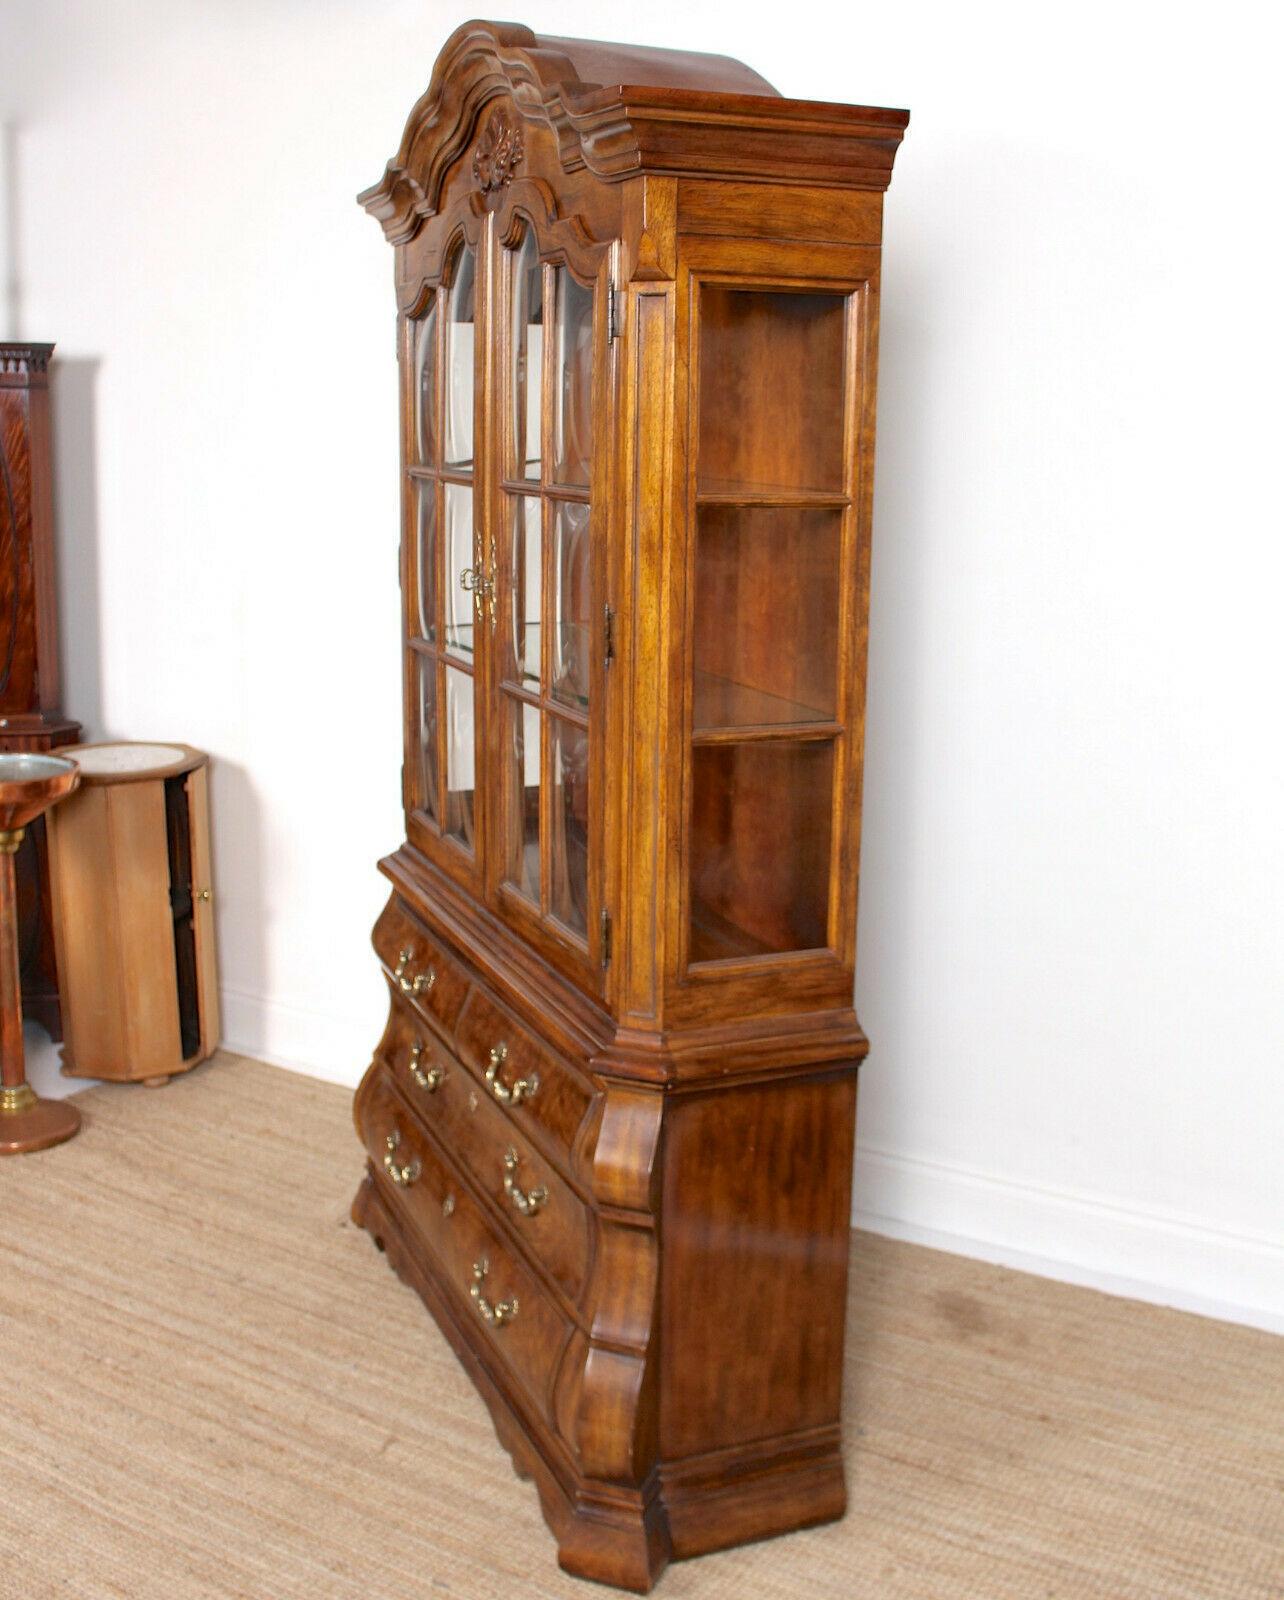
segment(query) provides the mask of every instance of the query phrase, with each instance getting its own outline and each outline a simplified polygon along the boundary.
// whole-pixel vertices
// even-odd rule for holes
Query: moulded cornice
[[[399,149],[380,181],[357,197],[395,245],[407,242],[438,209],[444,176],[468,144],[483,105],[500,95],[509,97],[523,118],[551,129],[566,173],[586,169],[603,181],[616,182],[641,174],[791,182],[885,190],[909,114],[903,111],[784,99],[751,70],[728,58],[539,37],[522,25],[476,21],[464,24],[446,41],[427,89],[410,114]]]

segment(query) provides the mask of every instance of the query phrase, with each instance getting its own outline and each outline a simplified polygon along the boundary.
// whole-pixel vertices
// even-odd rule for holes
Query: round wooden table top
[[[60,747],[58,754],[74,761],[80,770],[82,785],[89,786],[164,779],[191,771],[207,762],[208,755],[188,745],[172,742],[111,741],[99,743]]]

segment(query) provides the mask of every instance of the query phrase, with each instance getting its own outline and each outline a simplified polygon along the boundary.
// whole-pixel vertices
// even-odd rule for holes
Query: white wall
[[[1170,8],[1122,4],[1055,10],[989,0],[857,8],[739,6],[541,3],[522,17],[545,31],[732,51],[792,94],[913,108],[888,205],[859,1007],[875,1048],[863,1080],[858,1214],[874,1226],[1283,1328],[1284,933],[1280,729],[1279,305],[1273,210],[1278,139],[1255,8],[1225,5],[1195,35]],[[179,737],[212,750],[227,1043],[353,1083],[381,1026],[381,991],[366,939],[383,894],[372,861],[399,840],[395,440],[391,252],[352,196],[378,175],[458,13],[435,3],[377,0],[7,0],[0,36],[12,145],[21,335],[60,341],[60,527],[68,707],[98,736]]]

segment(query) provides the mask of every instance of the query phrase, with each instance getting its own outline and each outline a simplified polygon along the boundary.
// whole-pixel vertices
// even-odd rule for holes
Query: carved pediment
[[[473,176],[483,193],[503,188],[519,165],[525,142],[523,120],[552,130],[564,171],[588,170],[603,182],[616,182],[645,172],[733,179],[746,177],[882,190],[890,180],[892,164],[908,118],[900,111],[783,99],[758,73],[727,57],[538,36],[523,26],[476,21],[464,24],[448,40],[435,65],[429,86],[410,114],[399,149],[380,181],[358,197],[395,244],[406,243],[437,210],[446,173],[474,137],[488,102],[502,95],[515,109],[515,116],[497,112],[484,127],[474,155]]]

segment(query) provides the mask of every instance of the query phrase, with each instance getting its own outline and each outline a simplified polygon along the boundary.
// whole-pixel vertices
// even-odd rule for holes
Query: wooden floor
[[[515,1480],[482,1406],[428,1319],[346,1215],[361,1163],[345,1090],[226,1056],[162,1091],[102,1086],[81,1097],[87,1127],[69,1146],[0,1163],[0,1596],[5,1600],[401,1600],[549,1600],[606,1593],[560,1574],[530,1487]],[[863,1234],[854,1236],[847,1400],[850,1515],[839,1525],[670,1568],[658,1595],[725,1600],[971,1600],[1277,1600],[1284,1595],[1284,1339],[1071,1288]]]

